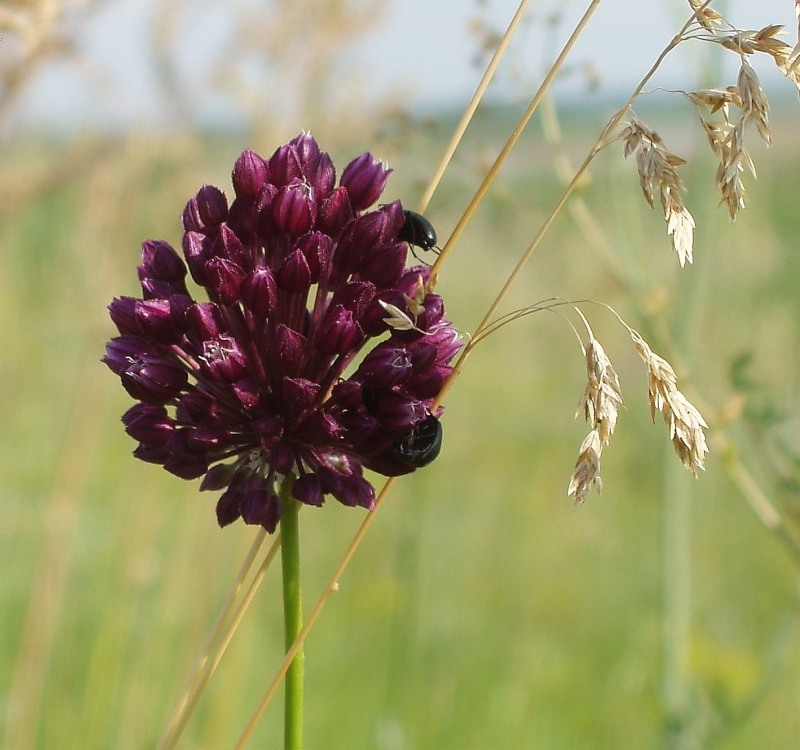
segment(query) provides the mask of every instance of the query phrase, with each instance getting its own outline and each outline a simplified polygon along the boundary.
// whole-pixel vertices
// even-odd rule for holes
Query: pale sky
[[[480,71],[473,64],[477,43],[467,26],[477,17],[502,31],[516,10],[518,0],[389,0],[382,24],[361,41],[340,53],[351,69],[358,71],[358,95],[368,102],[389,91],[402,92],[405,103],[425,107],[437,102],[462,104],[473,91]],[[124,125],[159,122],[163,106],[154,95],[156,72],[149,55],[153,6],[161,0],[108,0],[81,25],[80,43],[89,64],[42,69],[39,84],[31,89],[17,111],[17,123],[40,122],[91,124],[101,121]],[[591,65],[599,75],[603,91],[629,90],[647,69],[659,51],[689,15],[686,0],[604,0],[572,57],[575,66]],[[510,92],[539,81],[544,65],[552,59],[588,3],[584,0],[533,0],[528,11],[530,22],[519,34],[509,54],[505,78]],[[246,8],[256,0],[240,0],[228,3],[192,2],[177,5],[201,11],[181,21],[180,68],[189,87],[198,75],[210,75],[203,65],[209,50],[223,48],[231,33],[231,7]],[[786,42],[796,43],[794,0],[729,0],[713,4],[739,27],[756,28],[772,23],[786,24]],[[696,59],[709,46],[693,43],[666,64],[656,84],[666,86],[692,86]],[[229,104],[208,101],[198,110],[201,119],[213,121],[231,108]],[[768,87],[780,79],[765,60],[757,69]],[[574,74],[564,91],[579,92],[586,79]],[[547,27],[557,10],[563,21]],[[94,79],[102,82],[93,90],[85,82]],[[783,83],[783,92],[791,92],[791,86]],[[105,91],[100,101],[96,92]]]

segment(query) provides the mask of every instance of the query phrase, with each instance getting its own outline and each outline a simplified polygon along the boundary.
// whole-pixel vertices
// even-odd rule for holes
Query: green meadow
[[[679,269],[661,213],[643,202],[634,163],[623,161],[620,145],[609,147],[550,231],[502,307],[505,313],[553,296],[608,303],[676,367],[683,391],[700,407],[710,426],[707,470],[695,481],[673,454],[664,423],[649,419],[646,372],[622,326],[601,306],[580,305],[620,375],[625,406],[601,467],[605,489],[577,508],[565,493],[586,425],[573,417],[586,380],[582,351],[566,319],[581,324],[569,310],[531,315],[499,330],[476,349],[445,401],[443,452],[435,463],[396,483],[306,643],[306,747],[417,750],[696,748],[792,750],[800,743],[798,560],[789,543],[764,525],[741,490],[748,480],[779,511],[792,539],[800,519],[800,347],[800,223],[796,185],[800,164],[795,108],[776,113],[773,149],[751,141],[760,179],[745,177],[748,205],[733,225],[718,203],[713,164],[688,108],[685,121],[651,122],[689,163],[681,168],[697,227],[694,265]],[[149,237],[180,243],[180,211],[203,182],[230,190],[229,169],[245,146],[268,155],[293,132],[254,142],[231,136],[128,137],[124,140],[21,144],[5,161],[0,208],[0,395],[2,399],[0,568],[0,742],[6,750],[136,750],[154,747],[253,537],[253,527],[217,528],[213,495],[135,458],[119,419],[131,401],[99,358],[114,330],[104,308],[114,296],[137,293],[138,244]],[[442,269],[438,288],[456,325],[468,337],[562,190],[553,157],[579,163],[608,114],[577,111],[565,119],[563,141],[547,146],[538,124],[523,138]],[[283,642],[279,570],[271,569],[187,728],[179,748],[232,748],[280,662]],[[444,124],[390,141],[358,143],[314,132],[339,167],[367,148],[396,168],[384,197],[414,205],[449,132]],[[426,213],[446,240],[514,120],[488,111],[479,119]],[[322,509],[306,508],[300,515],[304,597],[309,610],[365,514],[329,500]],[[277,699],[262,718],[250,747],[280,748],[283,712]]]

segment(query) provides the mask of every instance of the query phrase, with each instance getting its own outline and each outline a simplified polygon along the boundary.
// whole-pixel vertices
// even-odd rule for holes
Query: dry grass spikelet
[[[598,492],[602,492],[602,479],[599,473],[599,464],[602,447],[598,430],[592,430],[583,441],[568,488],[568,496],[574,498],[576,504],[582,504],[591,489],[596,488]]]
[[[771,140],[768,117],[769,105],[765,94],[755,71],[746,60],[743,59],[737,82],[737,87],[740,93],[742,114],[742,119],[748,122],[753,120],[759,134],[769,147]]]
[[[618,407],[623,403],[618,376],[602,345],[590,333],[590,338],[584,349],[587,378],[586,388],[578,406],[576,416],[582,413],[591,430],[581,445],[576,463],[568,487],[568,497],[574,497],[576,503],[582,504],[591,488],[602,491],[602,480],[599,473],[601,455],[604,446],[608,444],[616,426],[618,415]]]
[[[745,146],[745,128],[748,123],[753,122],[760,136],[768,147],[771,143],[769,124],[769,104],[757,75],[747,60],[743,57],[736,85],[723,89],[706,89],[690,92],[685,95],[700,110],[706,109],[709,114],[720,112],[724,115],[724,120],[708,120],[701,114],[700,119],[712,151],[718,160],[716,179],[722,202],[726,204],[731,219],[735,220],[738,211],[745,206],[745,187],[740,175],[747,169],[756,177],[755,166]],[[731,105],[740,111],[735,121],[730,119]]]
[[[579,403],[576,415],[583,412],[586,422],[597,430],[602,445],[608,444],[616,426],[618,415],[618,406],[623,403],[618,376],[602,345],[593,337],[584,348],[587,374],[587,384],[583,395]]]
[[[645,340],[633,329],[629,328],[629,332],[636,348],[637,352],[646,364],[648,373],[648,396],[652,420],[659,411],[668,427],[674,450],[686,468],[696,477],[698,470],[704,469],[704,460],[708,450],[704,432],[708,426],[701,414],[677,387],[677,377],[672,367],[665,359],[654,353]]]
[[[617,137],[623,141],[623,152],[625,157],[635,153],[642,193],[650,206],[654,207],[655,194],[658,194],[667,222],[667,232],[671,239],[681,267],[693,261],[694,218],[683,203],[682,195],[685,191],[685,187],[677,172],[676,168],[686,163],[684,159],[672,153],[667,149],[660,136],[637,120],[634,119],[624,125]]]

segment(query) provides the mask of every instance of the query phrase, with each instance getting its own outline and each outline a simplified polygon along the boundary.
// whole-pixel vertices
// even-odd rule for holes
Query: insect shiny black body
[[[431,250],[438,254],[438,248],[436,248],[437,238],[436,232],[432,224],[425,217],[418,213],[407,210],[404,211],[405,221],[398,234],[399,239],[405,241],[411,246],[416,246],[426,251]]]
[[[395,459],[411,467],[421,468],[431,463],[440,453],[442,442],[442,426],[439,420],[430,413],[425,419],[417,423],[409,433],[395,441],[392,452]]]

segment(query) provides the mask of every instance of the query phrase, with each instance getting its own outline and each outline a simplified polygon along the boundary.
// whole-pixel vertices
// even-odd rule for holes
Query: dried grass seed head
[[[577,461],[568,486],[568,497],[574,497],[576,504],[582,504],[591,489],[596,488],[598,492],[602,492],[602,481],[599,471],[600,456],[602,451],[602,444],[598,430],[592,430],[586,437],[582,443]]]

